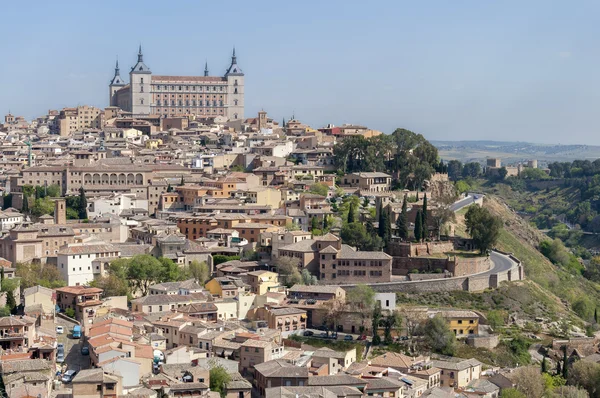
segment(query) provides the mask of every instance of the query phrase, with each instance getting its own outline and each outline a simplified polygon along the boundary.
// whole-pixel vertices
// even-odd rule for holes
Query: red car
[[[364,335],[360,335],[357,339],[358,340],[366,340],[367,338],[367,336],[363,334]]]

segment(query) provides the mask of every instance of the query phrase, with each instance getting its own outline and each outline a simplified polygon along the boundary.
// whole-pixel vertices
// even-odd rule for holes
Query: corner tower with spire
[[[151,114],[151,102],[152,98],[151,93],[151,89],[152,73],[149,67],[143,62],[143,57],[142,47],[140,43],[137,59],[137,62],[130,72],[131,107],[131,111],[133,115],[147,115]]]
[[[225,75],[227,80],[228,88],[227,92],[228,98],[228,102],[227,115],[230,120],[244,119],[244,74],[237,63],[236,51],[234,46],[232,53],[231,63]]]
[[[109,85],[109,100],[110,98],[109,105],[112,106],[118,106],[117,95],[116,96],[117,91],[126,86],[125,81],[121,78],[120,73],[119,64],[117,58],[114,75]]]

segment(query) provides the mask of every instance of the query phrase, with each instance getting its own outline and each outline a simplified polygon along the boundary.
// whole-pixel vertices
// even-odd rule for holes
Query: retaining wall
[[[489,288],[497,288],[501,282],[508,281],[523,280],[524,276],[522,263],[511,254],[498,251],[498,253],[507,255],[517,263],[512,268],[506,271],[494,273],[487,273],[482,275],[458,276],[449,278],[445,278],[440,274],[440,279],[432,279],[377,283],[367,283],[377,292],[421,293],[440,292],[447,292],[460,290],[472,292],[479,292]],[[350,289],[357,284],[340,286],[345,289]],[[492,264],[491,259],[488,259],[490,268]]]

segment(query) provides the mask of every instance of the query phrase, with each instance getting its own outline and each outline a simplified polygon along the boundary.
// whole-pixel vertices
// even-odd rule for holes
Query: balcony
[[[23,339],[26,337],[24,332],[1,332],[0,330],[0,341],[18,340]]]

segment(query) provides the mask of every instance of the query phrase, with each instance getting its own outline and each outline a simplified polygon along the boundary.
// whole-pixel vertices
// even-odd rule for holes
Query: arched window
[[[144,99],[142,99],[144,98],[140,99],[140,104],[142,104],[143,105],[144,103]]]
[[[234,119],[237,119],[238,118],[238,114],[236,112],[234,115]]]
[[[237,88],[238,87],[234,88],[234,94],[238,94],[238,92]]]
[[[234,100],[234,105],[236,105],[237,106],[238,104],[238,100],[236,100],[238,99]]]

